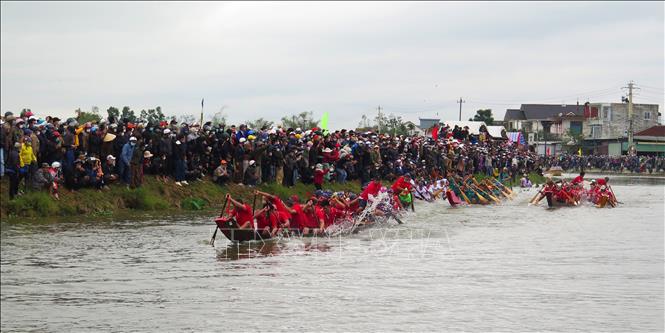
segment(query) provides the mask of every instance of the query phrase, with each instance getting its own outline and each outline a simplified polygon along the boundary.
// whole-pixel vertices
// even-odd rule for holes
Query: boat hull
[[[232,218],[221,217],[215,219],[215,222],[220,231],[231,241],[235,242],[262,241],[270,239],[272,237],[268,234],[264,234],[253,229],[239,229],[236,220]]]

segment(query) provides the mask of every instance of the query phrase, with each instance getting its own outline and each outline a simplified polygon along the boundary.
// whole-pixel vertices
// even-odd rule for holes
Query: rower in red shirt
[[[265,201],[273,205],[278,212],[279,224],[280,229],[283,228],[290,230],[291,228],[291,221],[292,217],[291,212],[286,206],[282,200],[276,195],[272,195],[268,193],[256,190],[254,195],[259,195],[263,196]]]
[[[609,177],[603,177],[605,178],[601,178],[597,179],[597,184],[598,186],[607,185],[607,184],[609,181]]]
[[[411,182],[411,178],[409,174],[408,173],[403,176],[401,176],[395,181],[391,187],[394,197],[394,201],[397,203],[401,204],[398,196],[403,193],[406,192],[411,192],[412,187]]]
[[[317,199],[309,199],[303,209],[303,211],[305,214],[305,222],[303,228],[303,235],[315,234],[319,234],[324,230],[325,226],[325,217],[323,212],[320,207],[313,202]]]
[[[257,221],[257,229],[265,234],[270,234],[271,237],[274,237],[279,229],[279,213],[271,203],[266,203],[263,208],[257,211],[254,216]]]
[[[234,217],[238,225],[238,229],[245,229],[254,228],[253,224],[253,220],[252,207],[241,199],[236,200],[232,198],[230,194],[227,195],[228,200],[232,203],[234,207],[230,212]]]
[[[291,215],[290,228],[293,231],[297,231],[301,232],[305,226],[307,217],[306,216],[301,205],[300,205],[298,195],[294,195],[290,198],[292,202],[291,208],[287,207],[286,208]]]
[[[380,190],[382,185],[380,180],[378,176],[374,176],[373,178],[368,184],[363,191],[360,196],[361,199],[366,201],[369,200],[369,195],[371,195],[375,198],[377,196]]]
[[[581,171],[579,175],[572,180],[572,184],[575,185],[582,185],[584,180],[585,172]]]
[[[411,178],[409,174],[405,174],[404,176],[400,176],[393,184],[391,187],[394,193],[401,193],[406,189],[410,192],[412,187],[411,182]]]
[[[358,212],[360,209],[359,197],[358,197],[354,194],[350,194],[346,202],[347,210],[347,212],[351,214],[352,215]]]

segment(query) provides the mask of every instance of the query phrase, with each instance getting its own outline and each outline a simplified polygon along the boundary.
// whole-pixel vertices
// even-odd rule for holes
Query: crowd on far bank
[[[467,128],[437,128],[426,136],[411,136],[349,130],[326,131],[319,128],[287,128],[282,126],[255,128],[239,125],[179,123],[175,120],[152,123],[133,123],[125,119],[108,118],[97,122],[80,123],[73,118],[63,120],[56,117],[38,118],[27,110],[18,115],[8,112],[3,115],[0,136],[0,176],[8,176],[10,182],[9,195],[11,199],[27,190],[48,190],[57,200],[60,186],[72,191],[87,187],[103,190],[113,183],[121,183],[132,188],[141,186],[145,174],[153,175],[161,181],[184,186],[207,177],[221,185],[230,182],[251,186],[276,182],[288,187],[298,182],[313,184],[320,189],[326,181],[343,183],[352,179],[366,184],[374,177],[391,180],[408,173],[417,179],[430,180],[453,173],[462,176],[474,173],[481,173],[515,181],[524,174],[534,171],[542,174],[549,166],[560,165],[565,169],[574,169],[580,166],[614,168],[620,166],[638,172],[663,169],[663,158],[582,156],[566,155],[550,157],[540,157],[523,146],[516,146],[504,140],[494,140],[487,133],[471,134]]]
[[[554,156],[541,156],[541,164],[546,168],[553,166],[560,166],[562,169],[570,171],[578,171],[594,169],[604,172],[613,172],[648,173],[661,172],[665,171],[665,158],[653,156],[639,156],[635,155],[631,156],[627,155],[620,156],[594,155],[561,154]]]

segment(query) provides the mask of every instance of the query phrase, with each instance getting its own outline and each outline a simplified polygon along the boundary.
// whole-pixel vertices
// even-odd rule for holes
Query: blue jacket
[[[133,153],[135,147],[133,146],[128,142],[123,146],[120,158],[124,164],[128,165],[130,164]]]

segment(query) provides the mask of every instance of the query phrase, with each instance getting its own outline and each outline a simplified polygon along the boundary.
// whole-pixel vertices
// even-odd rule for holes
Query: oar
[[[487,204],[490,202],[479,193],[474,188],[472,184],[467,184],[467,185],[475,194],[478,198],[482,205],[483,204]]]
[[[536,199],[541,195],[544,188],[545,187],[541,188],[529,202],[529,203],[534,204],[535,204]]]
[[[558,192],[562,193],[565,194],[565,195],[569,202],[572,202],[573,205],[577,206],[578,204],[565,190],[561,189],[562,190]]]
[[[216,234],[219,229],[219,227],[216,223],[216,227],[212,237],[210,241],[210,245],[214,247],[214,241],[216,237]],[[226,197],[226,199],[223,205],[220,215],[221,218],[224,214],[225,209],[228,202],[229,197]]]
[[[512,196],[514,192],[499,181],[493,178],[492,179],[496,184],[500,185],[499,189],[503,188],[502,192],[503,191],[504,191],[509,195],[507,196]]]
[[[495,184],[491,182],[487,179],[485,179],[485,185],[489,188],[495,188],[505,197],[511,200],[513,199],[511,194],[499,187]]]
[[[475,187],[479,192],[488,197],[497,203],[501,202],[488,191],[484,191],[484,190],[480,188],[479,184],[476,180],[475,178],[471,178],[473,182]]]
[[[403,224],[403,222],[396,216],[391,212],[386,212],[386,214],[389,218],[390,217],[394,218],[397,222],[399,224]]]
[[[617,204],[618,203],[623,204],[623,202],[620,202],[618,201],[616,196],[612,188],[608,183],[607,186],[610,189],[610,193],[611,191],[613,197]]]
[[[458,183],[452,179],[451,179],[454,184],[458,189],[462,198],[463,199],[465,200],[467,204],[471,204],[470,200],[468,198],[461,187],[460,187]]]

